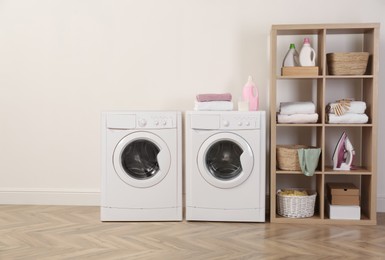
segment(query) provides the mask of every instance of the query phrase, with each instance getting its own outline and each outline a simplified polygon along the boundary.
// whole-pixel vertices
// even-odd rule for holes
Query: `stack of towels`
[[[232,95],[229,93],[225,93],[221,94],[198,94],[196,97],[195,105],[194,110],[201,111],[229,111],[233,110]]]
[[[366,103],[362,101],[339,100],[333,103],[329,103],[326,108],[327,116],[327,122],[331,124],[344,124],[342,123],[351,124],[355,124],[353,123],[362,124],[367,123],[369,118],[365,113],[366,107]]]
[[[318,120],[318,115],[315,111],[315,106],[313,102],[281,102],[279,112],[277,116],[277,122],[280,123],[316,123]]]

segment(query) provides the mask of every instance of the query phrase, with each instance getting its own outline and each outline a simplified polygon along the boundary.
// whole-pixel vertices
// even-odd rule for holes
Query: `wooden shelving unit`
[[[277,223],[338,224],[371,225],[376,224],[377,146],[377,106],[379,51],[379,35],[380,25],[376,23],[356,24],[313,24],[291,25],[273,25],[271,32],[271,79],[270,98],[271,118],[270,137],[271,141],[270,148],[270,221]],[[326,186],[327,182],[352,182],[359,187],[360,193],[361,220],[338,220],[330,219],[327,213],[326,194]],[[277,168],[276,146],[282,144],[302,144],[320,147],[322,152],[317,170],[312,177],[305,176],[299,171],[282,171]],[[314,216],[310,218],[289,218],[278,216],[276,208],[276,191],[283,188],[305,188],[317,191],[317,196]],[[281,65],[290,43],[295,42],[299,52],[304,37],[309,37],[317,55],[316,63],[319,68],[319,75],[311,77],[307,76],[289,77],[281,75]],[[326,115],[325,108],[328,103],[347,97],[365,101],[367,105],[366,113],[369,118],[368,124],[330,124],[326,122]],[[341,76],[329,75],[326,60],[326,53],[335,52],[353,52],[356,51],[366,51],[370,53],[369,62],[365,75]],[[280,102],[289,102],[292,101],[314,101],[319,118],[316,124],[277,124],[276,117]],[[358,168],[350,171],[334,171],[332,166],[332,154],[337,141],[343,131],[347,133],[355,149],[356,154],[353,163]]]

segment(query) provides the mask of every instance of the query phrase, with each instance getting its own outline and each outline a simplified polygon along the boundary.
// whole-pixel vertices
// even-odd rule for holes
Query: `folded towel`
[[[194,110],[201,111],[220,111],[227,110],[225,111],[232,110],[233,110],[233,103],[230,101],[217,101],[201,102],[195,101],[195,105]]]
[[[353,113],[360,114],[364,114],[366,109],[366,103],[362,101],[350,101],[349,103],[350,105],[345,108],[344,107],[344,112],[347,113]],[[339,102],[334,102],[336,103],[329,103],[326,108],[327,113],[329,113],[336,114],[335,107],[338,106]]]
[[[199,94],[196,96],[196,100],[200,102],[218,101],[231,101],[232,99],[232,95],[229,93],[225,93],[221,94]]]
[[[282,115],[301,114],[314,114],[315,112],[315,106],[313,102],[281,102],[280,105],[280,114]]]
[[[318,114],[316,113],[312,113],[314,114],[301,114],[283,115],[279,114],[277,115],[277,119],[278,123],[316,123],[318,120]]]
[[[352,124],[356,123],[361,124],[367,123],[369,118],[368,117],[366,114],[356,114],[350,113],[344,114],[340,116],[333,114],[329,114],[331,113],[327,114],[327,119],[328,123],[335,124],[344,124],[344,123],[348,124]]]

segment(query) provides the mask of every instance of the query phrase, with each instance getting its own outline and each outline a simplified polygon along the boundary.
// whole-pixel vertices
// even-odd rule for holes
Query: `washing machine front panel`
[[[243,138],[236,134],[229,132],[225,133],[218,133],[211,136],[206,140],[202,144],[197,155],[197,162],[200,173],[206,182],[218,188],[233,188],[240,185],[248,179],[253,170],[254,164],[254,156],[249,144]]]
[[[265,166],[265,111],[248,111],[244,112],[234,111],[190,111],[186,115],[186,219],[193,221],[222,221],[261,222],[265,221],[265,179],[266,175]],[[241,173],[235,173],[226,180],[215,178],[208,168],[205,157],[215,157],[216,149],[221,150],[224,157],[231,158],[230,154],[239,153],[239,148],[243,151],[239,159],[242,169]],[[224,185],[229,182],[234,187]],[[222,143],[223,148],[219,149],[222,141],[227,141]],[[237,165],[238,161],[232,164]],[[239,183],[234,183],[237,179]]]
[[[139,131],[127,135],[119,141],[115,149],[113,155],[113,162],[115,171],[123,182],[129,185],[139,188],[147,188],[155,185],[162,181],[169,171],[171,163],[171,156],[170,151],[166,143],[158,136],[150,132]]]

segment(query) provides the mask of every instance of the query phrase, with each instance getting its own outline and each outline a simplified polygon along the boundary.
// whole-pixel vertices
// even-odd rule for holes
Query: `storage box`
[[[354,184],[350,183],[327,183],[327,195],[329,202],[333,205],[354,205],[358,206],[360,205],[359,196],[359,190]]]
[[[328,205],[329,219],[335,219],[354,220],[360,220],[360,206],[350,205],[331,205],[329,202]]]
[[[330,75],[362,75],[366,72],[368,62],[369,54],[368,52],[350,52],[346,53],[330,53],[326,54],[328,69]]]
[[[319,74],[319,67],[317,66],[307,66],[303,67],[282,67],[281,70],[282,76],[318,76]]]

